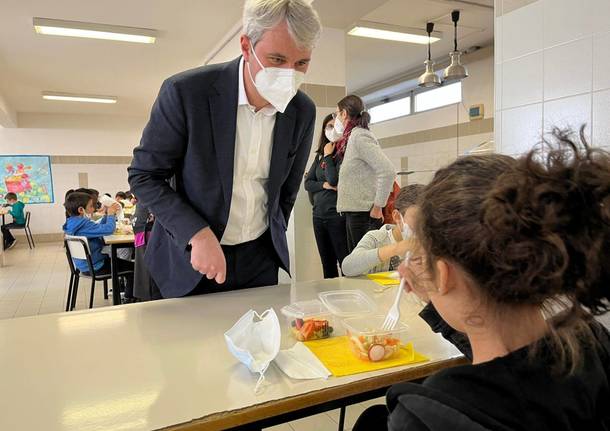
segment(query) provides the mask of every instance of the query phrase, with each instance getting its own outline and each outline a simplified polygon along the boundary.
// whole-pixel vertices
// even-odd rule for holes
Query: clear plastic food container
[[[282,308],[281,312],[286,318],[290,333],[299,341],[307,341],[321,339],[330,337],[334,331],[334,320],[333,316],[323,304],[319,300],[302,301],[293,303]]]
[[[375,302],[361,290],[339,290],[320,293],[319,298],[332,314],[341,318],[356,317],[372,313],[376,311],[377,307]]]
[[[390,331],[384,331],[380,329],[385,319],[385,316],[370,316],[366,317],[357,317],[344,319],[342,322],[346,332],[353,354],[358,358],[364,361],[374,362],[378,362],[394,358],[399,353],[401,346],[405,344],[408,329],[408,326],[399,321],[394,330]]]

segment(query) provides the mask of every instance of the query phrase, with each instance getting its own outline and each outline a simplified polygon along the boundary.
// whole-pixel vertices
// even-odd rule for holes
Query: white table
[[[385,387],[397,382],[424,377],[440,369],[466,362],[458,350],[429,329],[418,317],[407,318],[416,349],[431,359],[426,363],[327,380],[294,381],[286,377],[275,367],[270,367],[262,393],[255,395],[253,389],[257,378],[231,356],[225,345],[223,334],[250,307],[262,311],[272,305],[279,314],[280,307],[292,301],[315,298],[320,291],[359,288],[370,294],[379,304],[383,313],[393,298],[394,288],[378,295],[374,291],[375,284],[363,279],[337,279],[238,291],[219,294],[110,307],[77,312],[46,315],[0,321],[0,406],[0,430],[146,430],[167,427],[171,429],[222,429],[281,415]],[[291,342],[283,327],[285,348]]]

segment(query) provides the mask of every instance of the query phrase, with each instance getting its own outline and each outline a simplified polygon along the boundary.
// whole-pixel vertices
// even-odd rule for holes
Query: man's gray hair
[[[271,29],[285,20],[287,24],[289,32],[299,48],[313,49],[321,34],[321,23],[318,14],[306,0],[246,0],[243,13],[243,32],[250,38],[253,47],[262,37],[264,32]]]

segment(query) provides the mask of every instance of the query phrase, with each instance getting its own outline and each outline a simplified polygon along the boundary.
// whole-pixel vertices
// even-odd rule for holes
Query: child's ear
[[[452,280],[451,279],[453,275],[452,268],[449,263],[439,258],[436,263],[436,267],[438,283],[437,284],[438,292],[442,295],[447,293],[451,290],[452,284]]]
[[[84,215],[85,213],[85,209],[83,207],[79,207],[78,209],[78,213],[81,215]]]
[[[400,224],[401,220],[400,213],[398,210],[394,209],[392,212],[392,217],[394,224],[394,225],[398,226]]]

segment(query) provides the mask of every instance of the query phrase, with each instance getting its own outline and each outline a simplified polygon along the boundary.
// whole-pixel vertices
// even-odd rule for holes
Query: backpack
[[[383,216],[384,224],[392,224],[393,222],[392,213],[394,209],[394,204],[397,197],[400,192],[401,188],[399,184],[395,181],[394,181],[392,190],[389,195],[386,205],[382,210]]]

